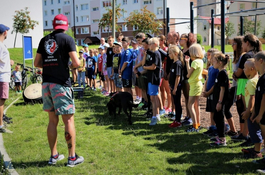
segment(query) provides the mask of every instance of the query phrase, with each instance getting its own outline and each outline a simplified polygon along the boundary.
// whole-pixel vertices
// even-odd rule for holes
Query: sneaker
[[[226,131],[226,135],[230,136],[231,137],[237,135],[238,133],[231,130],[230,129],[227,133]]]
[[[189,119],[191,119],[187,116],[180,122],[182,123],[188,120]]]
[[[158,121],[161,121],[160,115],[157,115],[156,117]]]
[[[243,134],[241,133],[238,135],[233,136],[230,138],[234,141],[242,141],[247,140],[247,137],[243,136]]]
[[[213,127],[209,127],[209,129],[205,132],[203,132],[203,135],[208,135],[214,132]]]
[[[173,117],[174,116],[173,112],[171,112],[166,115],[164,115],[165,118],[169,118],[169,119]]]
[[[219,137],[217,136],[215,137],[210,138],[210,141],[214,142],[218,142],[219,141]]]
[[[0,133],[6,133],[6,130],[4,128],[0,128]]]
[[[175,113],[174,115],[173,113],[173,117],[170,118],[170,120],[175,121],[176,117]]]
[[[174,122],[169,125],[170,128],[181,127],[182,126],[181,122],[174,121]]]
[[[142,103],[141,101],[138,106],[139,109],[143,107],[144,105],[143,101]]]
[[[244,153],[248,153],[252,151],[253,150],[255,149],[253,148],[244,148],[240,150]]]
[[[241,147],[246,147],[254,145],[254,142],[253,144],[250,138],[249,137],[246,141],[240,144]]]
[[[80,85],[78,83],[74,83],[73,87],[78,87]]]
[[[211,143],[210,142],[210,146],[227,146],[226,142],[224,139],[223,142],[220,138],[218,141]]]
[[[156,117],[152,117],[151,120],[150,124],[148,125],[152,126],[157,124],[157,118]]]
[[[134,102],[134,104],[140,104],[141,102],[141,100],[139,99],[135,99]]]
[[[190,118],[182,122],[182,125],[185,126],[189,126],[193,124],[192,119]]]
[[[63,160],[61,159],[64,159],[64,155],[58,153],[57,155],[53,156],[50,157],[48,164],[50,165],[54,165],[58,162],[57,161]]]
[[[167,114],[168,114],[172,112],[173,111],[169,108],[165,108],[166,115]]]
[[[192,126],[190,127],[185,131],[188,132],[199,132],[199,129],[196,129]]]
[[[255,150],[254,152],[254,149],[250,149],[248,153],[244,153],[244,158],[248,159],[253,158],[262,158],[262,155],[259,151],[258,154]]]
[[[217,130],[214,130],[211,134],[207,135],[210,137],[214,137],[218,136]]]
[[[163,114],[164,116],[166,112],[165,109],[161,109],[163,110],[159,110],[159,114],[162,116]]]
[[[265,152],[265,148],[263,147],[260,152],[264,154]]]
[[[256,171],[261,174],[265,174],[265,168],[263,169],[257,169]]]
[[[265,164],[265,157],[262,158],[257,160],[253,160],[252,162],[256,164]]]
[[[102,89],[102,88],[101,84],[98,88],[101,89]]]
[[[67,166],[70,167],[74,167],[76,165],[80,164],[84,162],[84,158],[81,156],[79,156],[76,154],[74,159],[71,159],[69,156]]]

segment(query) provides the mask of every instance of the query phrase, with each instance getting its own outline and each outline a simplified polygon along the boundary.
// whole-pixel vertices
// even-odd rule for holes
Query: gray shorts
[[[114,73],[113,79],[114,77],[114,83],[117,88],[122,88],[123,87],[122,84],[122,78],[120,78],[118,73]]]
[[[112,68],[114,67],[107,67],[107,74],[109,79],[113,80],[113,77],[111,77],[112,72]]]

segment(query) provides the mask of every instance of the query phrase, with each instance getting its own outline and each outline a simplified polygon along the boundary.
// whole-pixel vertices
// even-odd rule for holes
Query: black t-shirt
[[[55,31],[50,34],[41,39],[41,40],[38,47],[37,53],[41,54],[43,62],[43,82],[47,82],[59,84],[67,87],[71,87],[71,83],[68,64],[69,62],[69,52],[76,51],[76,47],[73,38],[64,33],[60,31]]]
[[[250,51],[246,53],[241,57],[239,65],[239,69],[240,67],[243,71],[244,68],[244,65],[247,60],[247,59],[255,57],[254,56],[254,52],[252,51]],[[247,79],[245,75],[244,70],[241,75],[238,77],[236,78],[240,78]]]
[[[224,96],[222,100],[222,104],[224,104],[226,100],[228,95],[229,81],[228,76],[226,70],[221,70],[218,74],[216,79],[215,81],[213,93],[213,102],[214,106],[216,106],[218,102],[220,94],[221,88],[221,87],[225,87],[225,89]]]
[[[260,110],[262,98],[263,98],[263,94],[265,94],[265,74],[263,74],[259,79],[257,85],[256,84],[255,99],[255,118],[258,115]],[[264,112],[263,117],[262,121],[263,120],[265,119],[265,113]],[[262,123],[263,125],[263,122]]]
[[[121,54],[115,54],[113,57],[113,63],[114,73],[118,73],[118,68],[120,64],[121,58]]]
[[[153,64],[157,65],[155,70],[148,70],[147,74],[147,78],[148,82],[150,82],[154,85],[159,85],[160,83],[162,72],[162,64],[160,52],[158,50],[154,52],[153,52],[149,50],[147,51],[146,62],[146,66],[151,66]]]
[[[182,64],[180,60],[177,60],[177,61],[173,63],[170,70],[170,74],[169,83],[171,88],[173,89],[175,85],[175,81],[177,76],[180,76],[179,86],[180,85],[183,78],[182,75],[183,77],[183,68]]]
[[[168,76],[169,72],[170,74],[170,69],[173,63],[173,59],[170,59],[169,52],[169,51],[168,49],[167,55],[166,68],[166,70],[165,70]],[[179,47],[180,50],[182,48],[178,45],[176,45]]]
[[[186,66],[186,62],[184,62],[183,76],[185,78],[182,80],[187,80],[188,78],[187,77],[188,71]],[[183,52],[183,58],[185,61],[185,56],[189,56],[190,58],[190,54],[188,49],[184,54]],[[189,63],[191,67],[192,60],[190,59]]]
[[[107,67],[112,67],[113,65],[113,58],[114,54],[112,46],[111,48],[110,46],[107,50],[106,54],[107,56]]]

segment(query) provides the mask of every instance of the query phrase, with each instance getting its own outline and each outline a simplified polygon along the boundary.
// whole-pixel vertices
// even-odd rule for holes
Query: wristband
[[[221,104],[222,104],[222,101],[218,100],[218,103]]]

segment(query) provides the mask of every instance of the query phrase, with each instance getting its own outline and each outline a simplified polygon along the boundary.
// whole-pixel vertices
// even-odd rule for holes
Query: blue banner
[[[23,36],[23,50],[24,60],[28,60],[33,59],[33,54],[32,41],[32,37],[30,36]]]

